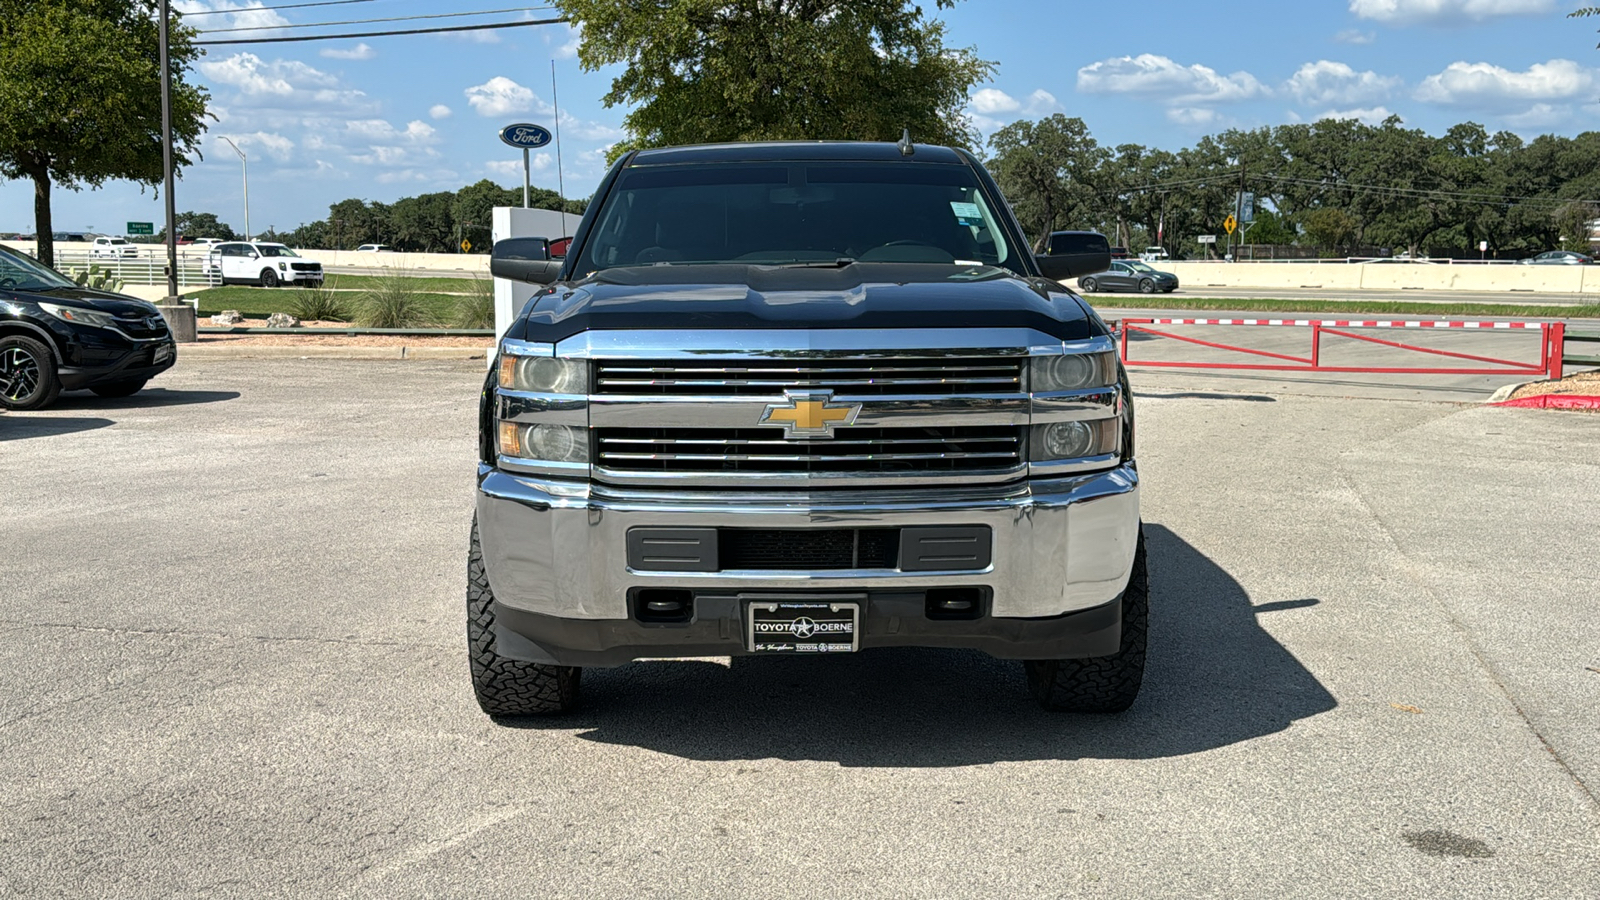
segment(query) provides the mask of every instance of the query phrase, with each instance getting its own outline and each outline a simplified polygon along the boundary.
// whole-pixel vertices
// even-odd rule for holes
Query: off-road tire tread
[[[16,343],[26,345],[29,352],[37,359],[41,359],[42,380],[44,384],[43,392],[35,393],[32,399],[22,403],[16,403],[0,398],[0,405],[7,409],[19,411],[36,410],[49,406],[57,399],[63,389],[56,369],[55,358],[51,348],[34,338],[22,335],[12,334],[0,338],[0,350],[8,343]]]
[[[1141,532],[1128,586],[1123,595],[1121,646],[1117,654],[1099,658],[1028,661],[1024,664],[1030,688],[1041,705],[1050,710],[1085,713],[1118,713],[1126,710],[1135,702],[1141,686],[1146,657],[1149,591],[1145,544]]]
[[[468,559],[467,608],[467,633],[470,671],[476,698],[483,711],[492,716],[522,716],[555,714],[575,709],[578,703],[581,668],[534,663],[502,657],[496,651],[494,599],[481,556],[478,526],[474,518]]]

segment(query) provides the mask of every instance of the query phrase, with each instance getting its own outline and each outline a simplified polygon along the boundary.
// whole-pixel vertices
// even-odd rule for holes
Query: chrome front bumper
[[[1014,485],[788,494],[646,492],[513,475],[480,463],[477,508],[482,555],[497,603],[511,610],[570,619],[623,620],[629,618],[628,590],[642,587],[772,590],[842,590],[982,586],[992,589],[991,617],[1042,619],[1101,606],[1121,595],[1129,578],[1139,534],[1138,475],[1132,465],[1090,475],[1029,481]],[[626,534],[630,527],[894,527],[953,524],[990,526],[994,538],[991,566],[983,571],[902,573],[894,570],[732,571],[701,573],[640,571],[627,567]]]

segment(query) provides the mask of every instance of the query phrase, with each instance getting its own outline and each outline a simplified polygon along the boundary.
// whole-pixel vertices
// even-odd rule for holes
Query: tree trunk
[[[50,196],[51,183],[48,169],[42,167],[29,173],[34,183],[35,189],[34,205],[36,233],[36,256],[38,261],[49,267],[54,267],[53,226],[51,215]]]

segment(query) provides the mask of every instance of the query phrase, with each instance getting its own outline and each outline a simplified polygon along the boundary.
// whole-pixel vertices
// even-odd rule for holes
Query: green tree
[[[1036,250],[1043,250],[1050,233],[1066,222],[1073,227],[1086,227],[1098,221],[1096,176],[1109,154],[1096,142],[1081,119],[1056,114],[1037,122],[1022,120],[995,131],[988,142],[996,152],[988,167],[1025,228],[1031,229]]]
[[[1322,207],[1311,211],[1305,215],[1303,222],[1304,234],[1317,247],[1330,249],[1336,252],[1351,245],[1357,233],[1357,223],[1349,214],[1340,208]]]
[[[963,116],[969,88],[991,76],[995,64],[979,59],[972,50],[946,47],[944,23],[924,18],[921,7],[901,0],[656,0],[559,0],[566,17],[584,29],[578,59],[588,72],[619,64],[625,67],[604,99],[607,106],[633,106],[625,122],[630,137],[612,149],[613,158],[630,148],[742,140],[896,140],[906,128],[917,141],[970,147],[977,138]],[[938,7],[947,9],[955,0],[936,0]]]
[[[181,236],[197,238],[212,237],[224,240],[233,240],[241,237],[229,225],[221,222],[214,213],[186,211],[176,215],[175,220],[177,233]],[[159,229],[156,238],[158,242],[165,242],[165,227]]]
[[[54,184],[76,190],[84,185],[97,187],[110,179],[126,179],[157,187],[164,178],[161,140],[159,40],[155,0],[0,0],[0,176],[32,180],[39,260],[53,265],[51,191]],[[188,165],[205,125],[207,93],[183,80],[200,51],[191,44],[194,32],[174,16],[170,36],[171,101],[175,168]]]

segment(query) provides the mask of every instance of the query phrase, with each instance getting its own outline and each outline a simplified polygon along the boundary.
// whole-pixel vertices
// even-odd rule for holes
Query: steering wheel
[[[13,276],[0,274],[0,289],[5,289],[14,288],[18,283],[17,279]]]

